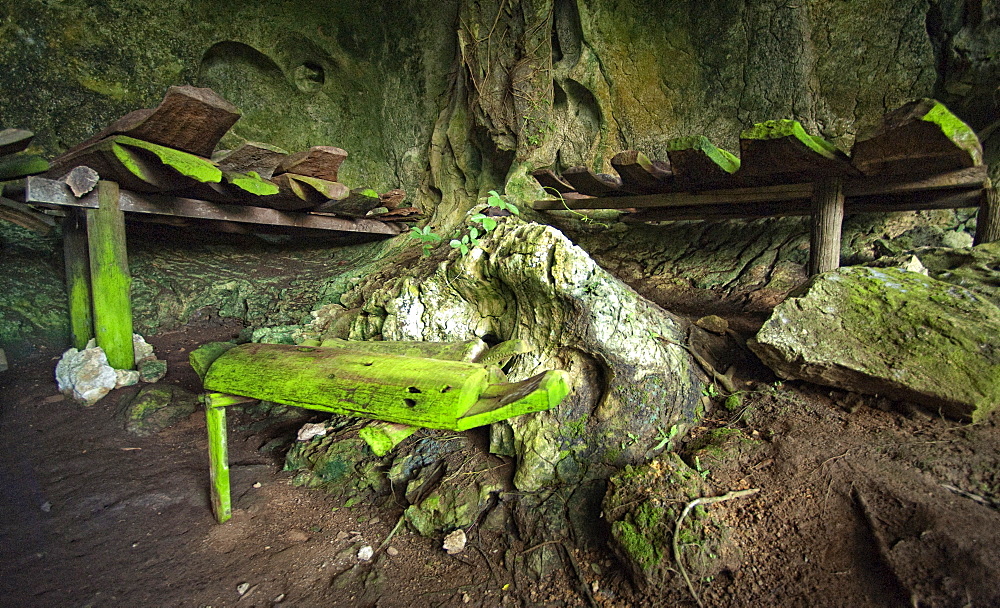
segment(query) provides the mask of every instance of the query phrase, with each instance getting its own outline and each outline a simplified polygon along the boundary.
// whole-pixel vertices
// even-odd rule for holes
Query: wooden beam
[[[80,350],[84,349],[89,340],[94,337],[93,318],[93,304],[90,280],[90,268],[84,212],[71,208],[64,219],[63,226],[63,241],[66,282],[70,323],[70,335],[73,346]]]
[[[142,214],[148,214],[288,227],[392,235],[398,235],[403,229],[400,225],[363,218],[349,219],[317,214],[284,212],[269,208],[222,204],[184,198],[138,193],[122,190],[120,194],[120,208],[124,211]],[[27,179],[26,202],[97,209],[99,199],[92,193],[77,200],[64,182],[36,177]]]
[[[620,191],[622,183],[617,176],[597,173],[585,166],[577,166],[568,169],[562,173],[563,179],[573,186],[576,191],[582,194],[594,196],[602,196]]]
[[[572,185],[556,174],[550,169],[540,169],[532,172],[532,175],[538,182],[544,190],[565,194],[576,191]]]
[[[10,155],[25,150],[30,144],[35,134],[28,130],[12,128],[0,130],[0,156]]]
[[[775,183],[786,183],[790,181],[810,181],[825,177],[858,175],[858,171],[851,166],[848,157],[831,143],[820,137],[809,135],[797,120],[772,120],[756,124],[740,134],[740,168],[735,177]]]
[[[209,452],[210,490],[212,509],[218,523],[223,523],[231,518],[232,514],[230,491],[230,479],[225,408],[212,406],[210,402],[206,407],[206,424],[208,436]]]
[[[48,216],[37,212],[25,204],[0,196],[0,220],[5,220],[42,235],[47,235],[55,225],[55,220]]]
[[[626,150],[615,155],[610,161],[612,166],[621,177],[622,185],[621,190],[636,194],[647,194],[667,191],[670,187],[673,175],[669,162],[651,160],[644,153],[634,150]]]
[[[816,183],[812,204],[811,242],[810,249],[810,276],[836,269],[840,263],[841,236],[844,211],[844,197],[841,178],[832,177]]]
[[[981,204],[977,220],[977,228],[974,243],[975,245],[994,242],[1000,240],[1000,194],[996,188],[992,186],[985,188],[985,195]]]
[[[292,154],[283,158],[274,170],[274,176],[286,173],[313,177],[332,182],[337,182],[339,167],[349,154],[343,149],[331,146],[314,146],[307,150]]]
[[[113,182],[101,180],[97,187],[98,208],[87,210],[87,225],[91,280],[94,309],[94,331],[98,346],[104,349],[110,365],[116,369],[133,369],[135,365],[133,345],[133,327],[130,294],[131,278],[128,267],[124,215],[119,206],[119,186]]]
[[[694,136],[673,139],[666,143],[667,152],[675,182],[679,187],[690,188],[734,181],[732,174],[740,168],[740,160],[733,154],[718,148],[705,136]]]

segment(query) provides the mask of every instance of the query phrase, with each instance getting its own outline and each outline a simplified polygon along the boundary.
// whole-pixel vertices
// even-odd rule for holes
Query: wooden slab
[[[615,155],[610,161],[612,166],[620,176],[622,184],[621,191],[637,194],[648,194],[669,191],[672,186],[673,173],[668,161],[651,160],[644,153],[634,150],[626,150]]]
[[[820,137],[809,135],[797,120],[773,120],[757,124],[741,133],[741,164],[736,176],[745,180],[771,183],[808,181],[831,177],[844,177],[857,175],[858,171],[852,167],[847,156],[831,143]]]
[[[34,133],[28,130],[12,128],[8,128],[0,131],[0,156],[10,155],[25,150],[30,144],[34,137]]]
[[[694,136],[670,140],[666,145],[668,157],[675,181],[678,187],[691,189],[708,186],[734,183],[732,176],[740,167],[740,160],[732,154],[714,146],[708,138],[703,136]]]
[[[866,175],[896,175],[918,173],[934,173],[981,165],[983,161],[983,153],[981,145],[973,130],[953,114],[940,102],[926,98],[911,102],[884,116],[881,122],[873,131],[859,135],[852,151],[852,161],[854,166]]]
[[[331,146],[317,146],[304,151],[289,155],[281,161],[274,171],[275,175],[287,173],[317,178],[333,182],[337,181],[339,167],[349,154],[343,149]]]
[[[44,214],[37,212],[27,205],[11,200],[0,195],[0,219],[5,220],[42,235],[48,235],[56,223],[54,219]]]
[[[575,188],[562,178],[560,177],[550,169],[541,169],[534,171],[530,174],[536,179],[543,189],[550,193],[566,194],[571,192],[575,192]]]
[[[348,217],[363,217],[371,210],[382,206],[378,193],[371,189],[359,189],[350,190],[347,196],[336,200],[332,198],[316,207],[314,211],[333,213]]]
[[[217,158],[213,157],[213,161],[224,171],[230,171],[243,174],[254,173],[265,179],[271,178],[277,167],[288,154],[285,150],[267,144],[255,142],[248,142],[240,147]]]
[[[578,166],[567,169],[562,175],[563,179],[571,185],[575,191],[585,195],[594,196],[604,196],[619,192],[622,184],[621,179],[616,176],[596,172],[585,166]]]
[[[136,110],[119,119],[95,135],[69,151],[69,155],[111,136],[121,134],[204,157],[210,157],[219,140],[240,117],[240,110],[210,89],[186,86],[170,86],[161,102],[156,108]]]

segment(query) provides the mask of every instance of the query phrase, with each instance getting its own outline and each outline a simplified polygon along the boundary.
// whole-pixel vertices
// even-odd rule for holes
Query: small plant
[[[713,383],[706,386],[702,389],[701,394],[714,399],[720,396],[720,393],[716,384]]]
[[[423,252],[424,256],[429,256],[432,249],[442,240],[441,236],[433,232],[432,226],[426,225],[421,229],[414,227],[411,228],[410,236],[419,240],[422,244]]]
[[[465,235],[457,235],[448,244],[453,248],[458,249],[462,256],[466,256],[473,247],[479,246],[480,242],[479,237],[483,236],[496,228],[498,224],[497,219],[485,213],[477,213],[469,219],[475,226],[471,227]],[[519,209],[514,205],[503,200],[496,190],[491,190],[487,200],[488,208],[496,208],[514,215],[520,215]]]
[[[668,445],[678,434],[680,430],[679,425],[674,425],[670,427],[669,431],[664,430],[663,428],[659,428],[657,435],[658,442],[652,449],[652,451],[659,451]]]

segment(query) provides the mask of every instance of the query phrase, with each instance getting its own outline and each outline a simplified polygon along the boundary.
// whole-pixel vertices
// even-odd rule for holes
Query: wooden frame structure
[[[79,198],[64,180],[54,180],[41,177],[28,177],[24,197],[26,204],[59,206],[68,208],[64,224],[64,252],[72,343],[81,350],[92,337],[106,352],[110,365],[118,369],[132,369],[135,365],[132,343],[132,314],[129,293],[131,278],[128,266],[125,232],[125,213],[132,213],[141,216],[162,216],[336,232],[395,236],[404,230],[399,224],[361,218],[353,219],[313,213],[281,211],[270,208],[216,203],[200,200],[153,194],[142,194],[120,189],[115,181],[95,179],[96,187]]]

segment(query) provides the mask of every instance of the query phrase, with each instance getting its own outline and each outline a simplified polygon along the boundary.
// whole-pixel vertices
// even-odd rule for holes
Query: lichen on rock
[[[817,276],[805,290],[776,307],[750,347],[781,377],[799,379],[861,393],[878,394],[912,402],[948,416],[981,421],[1000,401],[1000,308],[965,288],[895,268],[848,267]]]

